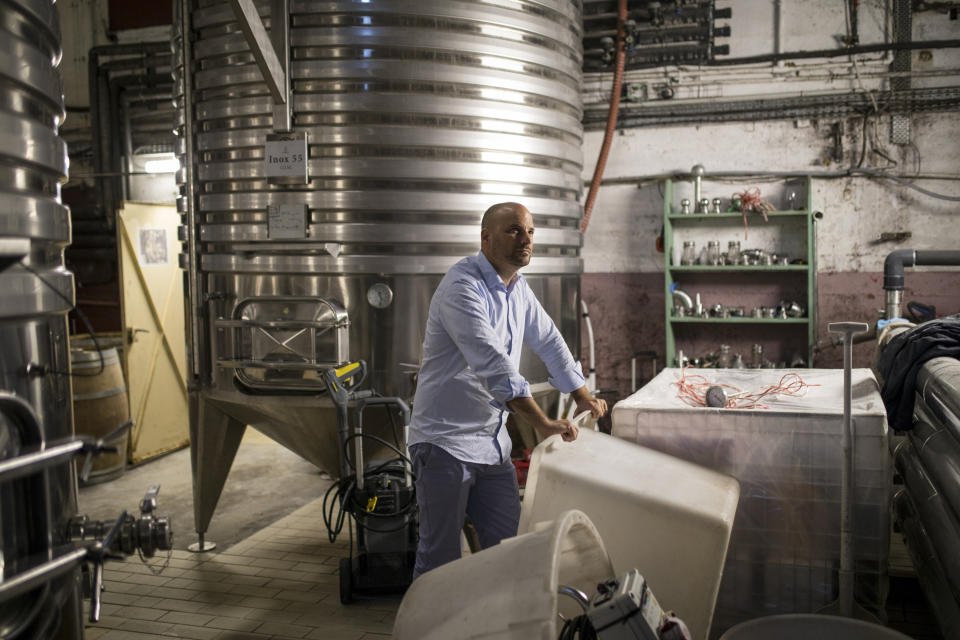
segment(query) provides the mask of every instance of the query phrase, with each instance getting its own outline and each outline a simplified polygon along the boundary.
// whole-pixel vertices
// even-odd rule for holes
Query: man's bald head
[[[521,204],[514,202],[505,202],[492,205],[484,212],[481,222],[481,229],[485,229],[489,227],[497,216],[504,213],[515,214],[521,211],[526,211],[526,207]]]
[[[506,202],[491,206],[484,214],[481,224],[481,250],[507,285],[512,281],[518,269],[527,265],[531,259],[533,247],[534,221],[532,215],[526,207],[518,203]]]

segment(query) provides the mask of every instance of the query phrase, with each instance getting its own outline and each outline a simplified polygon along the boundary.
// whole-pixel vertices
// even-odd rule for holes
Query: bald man
[[[414,468],[419,515],[419,539],[414,577],[460,557],[460,532],[468,514],[484,549],[516,534],[520,512],[518,484],[510,456],[512,443],[505,425],[510,412],[518,413],[543,437],[560,434],[565,441],[575,441],[579,431],[570,421],[549,419],[532,398],[529,384],[519,372],[522,345],[529,346],[544,362],[550,375],[550,383],[562,392],[573,394],[579,412],[590,410],[596,418],[606,414],[606,402],[592,397],[585,387],[582,372],[552,320],[535,297],[519,271],[532,257],[534,225],[531,213],[520,203],[499,203],[486,210],[481,223],[481,252],[458,262],[444,277],[431,300],[408,440]]]

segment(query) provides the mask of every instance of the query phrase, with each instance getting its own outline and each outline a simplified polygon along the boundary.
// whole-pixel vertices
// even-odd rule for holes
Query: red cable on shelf
[[[584,207],[584,215],[581,225],[581,232],[585,233],[588,226],[593,206],[597,196],[616,125],[618,114],[625,62],[625,34],[624,27],[627,17],[627,0],[618,0],[617,32],[614,77],[606,128],[603,141]]]
[[[761,213],[765,222],[768,221],[767,213],[776,209],[770,202],[762,198],[758,187],[745,188],[742,193],[734,193],[732,198],[740,198],[745,230],[744,240],[748,239],[748,231],[747,212],[752,211]]]

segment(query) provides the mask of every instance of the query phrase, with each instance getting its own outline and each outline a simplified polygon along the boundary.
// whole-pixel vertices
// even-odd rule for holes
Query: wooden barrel
[[[71,350],[74,425],[76,434],[102,438],[129,420],[129,408],[125,384],[116,348],[106,348],[102,350],[102,369],[98,351]],[[121,436],[110,443],[118,448],[118,454],[106,453],[96,457],[86,484],[90,484],[114,479],[125,471],[129,434],[129,430]]]
[[[69,342],[71,349],[77,349],[85,351],[96,351],[97,346],[102,349],[112,348],[116,349],[121,359],[121,366],[123,366],[123,343],[122,332],[98,332],[96,335],[96,344],[89,333],[70,335]]]

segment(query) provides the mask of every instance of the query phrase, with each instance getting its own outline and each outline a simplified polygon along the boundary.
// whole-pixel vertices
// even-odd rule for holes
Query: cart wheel
[[[351,557],[340,558],[339,566],[340,584],[340,600],[342,604],[349,604],[353,602],[352,566]]]

